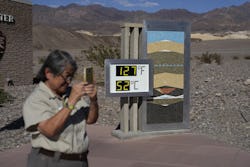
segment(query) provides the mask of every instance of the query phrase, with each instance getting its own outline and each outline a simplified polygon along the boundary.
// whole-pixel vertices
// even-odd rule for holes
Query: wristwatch
[[[74,105],[68,104],[68,102],[65,102],[64,105],[64,107],[69,108],[67,109],[73,110],[74,109]]]

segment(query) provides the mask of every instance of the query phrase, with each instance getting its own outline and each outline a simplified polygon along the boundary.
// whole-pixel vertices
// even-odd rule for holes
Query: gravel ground
[[[191,130],[193,133],[206,135],[217,140],[227,143],[245,150],[250,151],[250,69],[250,60],[245,58],[244,56],[241,56],[236,59],[231,56],[222,56],[222,64],[218,65],[214,63],[208,64],[200,63],[199,60],[194,57],[191,58],[191,68],[190,93],[191,99],[190,106],[190,120]],[[29,135],[24,132],[22,118],[22,104],[27,96],[34,88],[33,84],[24,86],[6,87],[5,90],[15,97],[14,101],[3,105],[0,109],[0,151],[3,151],[7,149],[19,147],[24,144],[29,142]],[[119,98],[109,98],[105,97],[104,89],[102,86],[98,86],[98,92],[100,108],[100,116],[97,125],[112,125],[116,126],[118,124]]]
[[[190,112],[191,128],[193,132],[207,135],[214,138],[250,151],[250,81],[250,61],[240,57],[237,61],[230,57],[225,57],[221,65],[213,64],[200,64],[195,61],[192,61],[191,70],[191,110]]]

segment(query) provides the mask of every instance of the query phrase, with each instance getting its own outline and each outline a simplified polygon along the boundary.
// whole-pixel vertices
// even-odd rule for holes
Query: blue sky
[[[243,4],[245,2],[250,2],[250,0],[32,0],[33,5],[34,4],[40,4],[49,6],[53,7],[57,7],[62,5],[64,6],[71,3],[75,3],[83,5],[96,4],[100,4],[107,7],[114,7],[121,10],[128,10],[130,11],[141,10],[149,12],[155,12],[161,9],[176,9],[180,8],[182,9],[186,9],[192,12],[201,13],[206,12],[212,10],[216,8],[227,7],[234,5],[238,6],[239,5]]]
[[[174,42],[181,43],[183,44],[184,42],[184,32],[172,31],[147,31],[147,42],[150,43],[156,42],[159,41],[157,42],[164,40],[169,40]]]

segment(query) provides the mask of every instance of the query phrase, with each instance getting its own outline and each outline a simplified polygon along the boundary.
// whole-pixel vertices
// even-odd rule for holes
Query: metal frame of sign
[[[152,96],[153,94],[153,77],[152,79],[153,73],[153,64],[152,60],[146,59],[106,59],[105,62],[105,80],[106,96],[116,97],[114,96],[121,97],[131,97],[148,96]],[[118,77],[116,76],[110,76],[111,65],[125,65],[130,66],[141,65],[143,64],[148,65],[149,69],[148,74],[148,91],[138,92],[128,92],[124,91],[116,92],[111,92],[111,81],[110,83],[111,77]],[[128,77],[129,80],[129,75],[124,78]],[[115,73],[114,75],[116,75]],[[134,75],[133,77],[135,77]]]
[[[142,47],[142,53],[146,53],[141,57],[145,59],[147,58],[147,32],[150,31],[179,31],[184,32],[184,86],[183,113],[183,118],[182,122],[166,123],[156,123],[148,124],[147,121],[147,97],[143,97],[142,107],[142,111],[140,112],[139,121],[140,130],[145,131],[173,131],[185,130],[189,129],[189,107],[190,99],[189,95],[190,77],[190,31],[191,27],[189,23],[185,22],[166,22],[148,21],[144,21],[143,35],[142,38],[143,42]]]

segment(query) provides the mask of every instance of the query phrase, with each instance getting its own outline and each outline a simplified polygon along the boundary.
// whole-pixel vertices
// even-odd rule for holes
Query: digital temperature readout
[[[152,71],[152,64],[153,64],[152,60],[130,60],[124,59],[114,60],[109,59],[105,60],[105,69],[106,91],[107,95],[116,96],[142,96],[151,95],[153,91],[152,84],[153,86]]]
[[[137,66],[116,66],[116,76],[136,76],[137,74]]]
[[[130,81],[128,80],[117,80],[116,83],[116,91],[129,91],[130,89]]]

